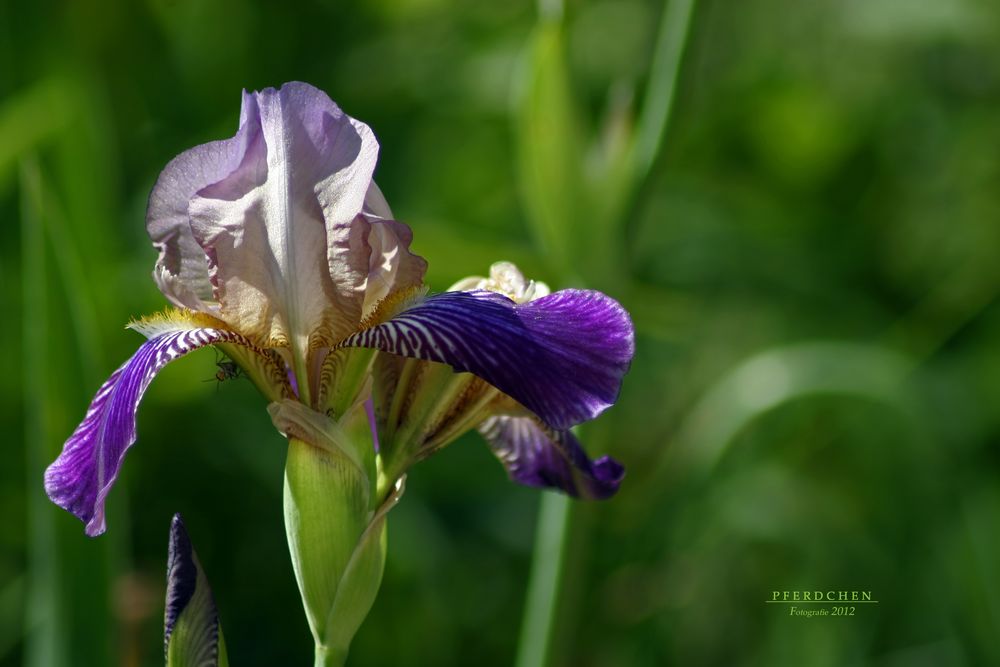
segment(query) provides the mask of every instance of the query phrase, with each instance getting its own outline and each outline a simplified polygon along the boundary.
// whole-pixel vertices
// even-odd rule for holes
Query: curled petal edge
[[[137,439],[136,416],[139,404],[146,390],[158,372],[169,363],[200,347],[216,343],[231,343],[248,347],[262,354],[249,340],[237,333],[221,328],[199,326],[211,319],[206,317],[176,313],[171,315],[142,321],[132,326],[149,337],[132,357],[119,367],[97,391],[83,420],[65,443],[61,454],[47,469],[44,476],[45,491],[52,501],[84,522],[86,535],[93,537],[106,531],[104,507],[106,498],[116,480],[126,453]]]
[[[607,499],[616,493],[624,477],[624,467],[613,458],[606,456],[593,460],[589,458],[574,435],[568,431],[555,431],[546,428],[531,417],[493,416],[483,422],[478,428],[513,481],[528,486],[561,490],[573,497],[596,500]]]

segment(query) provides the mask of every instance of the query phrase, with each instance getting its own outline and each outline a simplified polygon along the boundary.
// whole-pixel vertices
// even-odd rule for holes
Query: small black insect
[[[216,362],[216,365],[218,369],[215,375],[215,379],[220,382],[238,378],[242,376],[242,369],[233,361],[224,359]]]
[[[217,381],[219,383],[239,378],[243,375],[242,368],[233,361],[223,356],[217,355],[216,365],[218,369],[212,378],[205,380],[205,382]]]

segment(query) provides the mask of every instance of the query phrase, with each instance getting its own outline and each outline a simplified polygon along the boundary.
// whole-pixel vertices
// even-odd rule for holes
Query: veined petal
[[[105,532],[104,506],[106,497],[115,481],[126,452],[136,440],[136,413],[143,394],[157,373],[167,364],[191,351],[210,344],[222,342],[240,344],[258,350],[243,336],[224,329],[198,326],[198,317],[186,322],[178,316],[172,319],[161,318],[135,326],[151,337],[141,345],[135,354],[112,374],[95,395],[84,419],[64,445],[62,453],[47,469],[45,475],[45,489],[51,500],[84,521],[86,535],[95,536]]]
[[[233,327],[273,347],[290,345],[300,359],[319,341],[341,337],[359,322],[369,261],[362,225],[353,224],[363,207],[378,153],[378,145],[368,126],[347,116],[322,92],[306,84],[290,83],[278,90],[268,89],[247,96],[244,103],[244,123],[259,126],[261,142],[246,154],[240,170],[220,181],[203,188],[190,200],[188,211],[194,236],[209,256],[210,276],[221,306],[220,317]]]
[[[563,290],[520,305],[502,295],[490,291],[448,292],[420,299],[393,318],[355,334],[344,341],[343,345],[369,347],[408,357],[445,363],[460,371],[472,372],[522,404],[553,428],[564,429],[597,416],[615,401],[634,352],[634,332],[628,313],[614,300],[598,292],[583,290]]]
[[[624,466],[606,455],[591,462],[573,433],[566,431],[555,431],[545,428],[531,417],[494,416],[483,422],[479,429],[495,454],[505,466],[511,479],[526,486],[555,488],[575,497],[590,499],[605,499],[615,494],[624,476]]]
[[[188,209],[190,201],[200,190],[225,179],[240,170],[241,165],[254,166],[264,150],[254,97],[245,94],[239,132],[232,138],[201,145],[184,152],[172,160],[161,173],[150,195],[146,218],[148,234],[160,254],[153,273],[155,281],[165,296],[177,306],[206,312],[215,308],[213,288],[209,280],[209,258],[195,239],[190,224]]]

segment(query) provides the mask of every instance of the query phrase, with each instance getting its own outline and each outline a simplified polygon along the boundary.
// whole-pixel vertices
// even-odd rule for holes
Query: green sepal
[[[176,513],[171,524],[168,556],[167,587],[164,630],[165,658],[167,667],[229,667],[228,658],[217,610],[209,584],[188,536],[180,515]]]
[[[333,651],[343,650],[345,656],[350,643],[373,604],[380,586],[385,562],[387,543],[387,528],[386,515],[398,502],[404,492],[405,480],[405,476],[398,480],[389,495],[375,514],[358,543],[344,572],[328,616],[323,645]]]
[[[363,405],[357,405],[338,421],[292,401],[285,401],[268,406],[274,423],[289,439],[284,488],[285,524],[293,566],[311,631],[316,642],[316,665],[340,665],[345,660],[351,640],[370,609],[380,584],[385,560],[385,513],[394,505],[402,491],[401,485],[382,503],[375,499],[375,451]]]
[[[586,223],[586,215],[581,216],[578,207],[583,188],[582,166],[585,162],[585,134],[571,88],[565,50],[565,39],[562,25],[556,20],[544,20],[536,27],[520,72],[516,109],[516,133],[521,181],[520,186],[528,221],[544,249],[554,271],[562,276],[572,273],[574,252],[586,241],[586,234],[580,234],[580,225]]]

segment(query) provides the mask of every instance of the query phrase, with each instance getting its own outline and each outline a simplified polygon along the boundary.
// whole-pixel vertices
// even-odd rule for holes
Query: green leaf
[[[826,394],[857,396],[896,407],[905,415],[911,411],[902,383],[913,366],[912,360],[890,349],[878,345],[838,342],[814,341],[774,347],[750,357],[732,369],[710,388],[691,412],[678,436],[671,464],[693,476],[707,475],[721,458],[737,434],[749,423],[761,415],[785,403],[809,395]]]
[[[397,481],[387,498],[375,514],[358,543],[344,571],[328,616],[324,643],[330,647],[348,647],[374,602],[380,586],[386,557],[387,538],[386,515],[399,501],[403,494],[405,476]]]
[[[0,109],[0,175],[13,166],[26,154],[37,151],[40,145],[49,141],[68,127],[77,111],[76,94],[71,81],[54,77],[50,77],[39,81],[27,88],[7,97]]]
[[[547,256],[552,258],[558,268],[557,275],[567,275],[570,271],[574,239],[580,238],[576,228],[578,199],[581,193],[582,162],[584,153],[582,136],[570,87],[561,25],[554,21],[543,21],[538,26],[532,39],[523,72],[517,107],[517,134],[520,184],[528,219]]]
[[[100,358],[100,350],[93,347],[93,339],[86,336],[79,316],[93,307],[83,290],[69,291],[68,271],[63,261],[68,253],[54,251],[58,239],[48,237],[56,232],[58,192],[47,177],[41,159],[30,153],[20,161],[23,275],[21,285],[24,310],[21,322],[24,351],[21,359],[28,514],[27,570],[25,597],[24,664],[33,667],[57,667],[74,664],[111,664],[111,631],[107,611],[110,605],[108,590],[119,545],[113,540],[105,540],[99,545],[87,545],[68,523],[61,523],[40,483],[44,469],[55,457],[73,425],[67,416],[75,414],[85,398],[78,388],[97,381],[73,354],[91,359]],[[57,304],[70,303],[68,308],[59,308]]]

